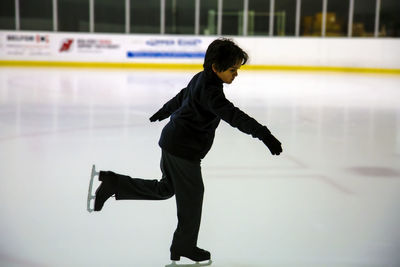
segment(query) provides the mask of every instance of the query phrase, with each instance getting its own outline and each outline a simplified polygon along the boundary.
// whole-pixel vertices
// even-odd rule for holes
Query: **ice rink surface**
[[[319,267],[400,266],[400,76],[369,74],[290,72],[255,72],[242,70],[232,85],[225,86],[225,94],[234,104],[269,128],[282,143],[284,152],[281,156],[271,156],[264,144],[222,122],[217,130],[213,148],[202,163],[205,192],[202,222],[198,245],[212,252],[213,267]],[[159,179],[160,148],[157,143],[162,128],[166,122],[149,123],[148,118],[187,84],[196,71],[109,70],[93,69],[0,68],[0,266],[105,266],[160,267],[169,264],[169,248],[176,222],[175,198],[162,201],[108,201],[101,213],[88,213],[85,206],[92,163],[102,170],[110,170],[135,177]]]

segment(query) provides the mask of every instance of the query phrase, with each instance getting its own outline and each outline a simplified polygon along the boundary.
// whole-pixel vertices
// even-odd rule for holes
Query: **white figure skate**
[[[172,263],[165,266],[166,267],[193,267],[210,266],[212,264],[212,260],[211,259],[207,262],[201,263],[200,262],[192,263],[181,264],[176,262],[177,261],[172,261]]]
[[[99,175],[99,172],[96,171],[95,166],[94,164],[92,167],[91,175],[88,192],[87,203],[87,210],[89,213],[94,211],[94,203],[95,195],[92,190],[93,190],[93,187],[94,177]],[[91,208],[91,200],[93,200],[93,205]]]

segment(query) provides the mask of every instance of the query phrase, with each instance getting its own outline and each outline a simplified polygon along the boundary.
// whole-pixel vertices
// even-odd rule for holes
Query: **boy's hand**
[[[271,134],[268,134],[262,139],[263,143],[267,146],[270,151],[272,155],[279,155],[282,151],[281,143]]]
[[[161,121],[169,117],[171,115],[166,113],[161,110],[160,110],[157,112],[152,116],[151,116],[149,120],[152,122],[156,121],[158,121],[156,120]]]

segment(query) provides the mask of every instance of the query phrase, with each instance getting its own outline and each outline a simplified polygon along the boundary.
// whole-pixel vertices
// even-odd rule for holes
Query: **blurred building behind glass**
[[[15,30],[69,32],[127,33],[211,35],[250,36],[283,36],[334,37],[400,37],[400,0],[394,0],[144,0],[8,0],[0,0],[0,30]]]

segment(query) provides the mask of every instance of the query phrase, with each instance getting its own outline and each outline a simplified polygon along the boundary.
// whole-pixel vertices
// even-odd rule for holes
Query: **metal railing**
[[[237,31],[243,36],[251,35],[251,19],[255,17],[254,11],[249,11],[249,0],[243,0],[243,11],[240,11],[242,18],[240,21],[242,30]],[[216,14],[212,15],[214,21],[216,17],[216,31],[213,29],[209,30],[210,34],[222,35],[222,20],[223,10],[224,0],[216,0],[218,3]],[[282,16],[282,12],[275,12],[275,0],[270,0],[269,21],[269,27],[268,36],[274,36],[274,24],[276,16]],[[201,0],[191,0],[195,1],[194,20],[194,35],[200,35],[200,14]],[[296,0],[295,25],[295,31],[294,36],[298,37],[300,36],[301,10],[302,7],[301,0]],[[353,32],[354,0],[349,0],[348,20],[347,31],[347,36],[352,38]],[[87,0],[89,3],[89,32],[95,32],[95,0]],[[379,31],[381,0],[376,0],[375,10],[374,37],[379,37]],[[165,34],[165,24],[166,0],[160,0],[160,34]],[[326,37],[326,21],[328,0],[322,0],[322,7],[321,36]],[[52,0],[53,24],[53,31],[57,32],[59,28],[58,25],[58,0]],[[130,4],[131,0],[125,0],[125,33],[130,34]],[[21,30],[20,15],[20,0],[15,0],[15,30]],[[281,21],[281,17],[277,20],[279,29],[275,29],[279,37],[282,32],[281,25],[285,25],[285,21]],[[177,4],[174,0],[172,4]]]

